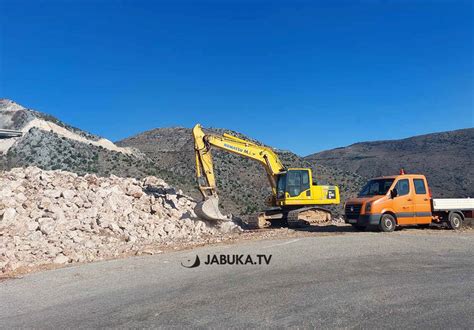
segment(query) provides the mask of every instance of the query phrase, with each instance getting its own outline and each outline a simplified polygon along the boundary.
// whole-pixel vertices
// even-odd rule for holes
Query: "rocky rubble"
[[[10,272],[17,269],[32,268],[50,263],[61,264],[91,261],[114,257],[133,252],[138,253],[150,245],[157,246],[204,242],[210,237],[223,237],[232,233],[241,231],[240,227],[231,222],[216,226],[197,219],[193,210],[196,202],[156,177],[147,177],[142,180],[112,176],[107,178],[90,175],[81,176],[65,171],[45,171],[35,167],[17,168],[0,174],[0,272]]]

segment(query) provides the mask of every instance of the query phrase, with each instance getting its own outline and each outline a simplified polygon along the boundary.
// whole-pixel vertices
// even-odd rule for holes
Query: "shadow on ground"
[[[332,224],[328,225],[314,225],[292,228],[293,230],[298,231],[320,233],[333,233],[364,232],[381,232],[376,226],[370,226],[363,230],[356,229],[356,228],[350,225],[340,224]],[[396,231],[411,230],[425,231],[428,230],[438,230],[436,231],[450,230],[446,224],[432,224],[428,226],[420,225],[414,225],[399,227],[396,228]],[[273,221],[271,226],[269,228],[273,229],[282,228],[286,228],[287,226],[286,222],[279,222]],[[474,219],[469,218],[465,220],[463,225],[464,229],[469,229],[474,228]],[[251,229],[253,228],[248,228],[242,227],[245,229]]]

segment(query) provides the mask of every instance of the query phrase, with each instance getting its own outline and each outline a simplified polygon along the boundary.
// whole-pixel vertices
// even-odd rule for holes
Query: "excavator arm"
[[[257,161],[262,164],[265,170],[272,189],[273,195],[276,195],[276,176],[286,170],[275,152],[270,148],[258,145],[252,142],[227,134],[220,135],[214,134],[206,134],[198,123],[193,129],[193,133],[195,145],[196,173],[199,188],[204,198],[203,202],[199,203],[196,208],[197,215],[208,220],[224,220],[229,219],[220,213],[218,206],[218,199],[214,169],[211,151],[212,147],[224,150]]]

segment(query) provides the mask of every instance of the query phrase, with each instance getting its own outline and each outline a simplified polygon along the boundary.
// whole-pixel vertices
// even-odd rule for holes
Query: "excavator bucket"
[[[215,221],[226,221],[230,220],[230,216],[224,216],[220,211],[218,205],[218,197],[212,196],[197,204],[194,210],[198,217],[206,220]]]

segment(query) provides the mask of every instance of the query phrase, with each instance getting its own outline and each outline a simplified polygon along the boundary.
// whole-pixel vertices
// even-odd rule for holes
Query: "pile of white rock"
[[[240,227],[231,222],[218,226],[197,219],[193,211],[195,201],[172,188],[162,180],[155,177],[148,177],[142,180],[112,176],[106,178],[89,175],[82,176],[64,171],[46,171],[33,166],[0,173],[0,274],[22,268],[30,268],[51,263],[60,264],[91,261],[114,257],[133,252],[138,252],[145,247],[205,242],[211,237],[221,237],[241,231]]]

